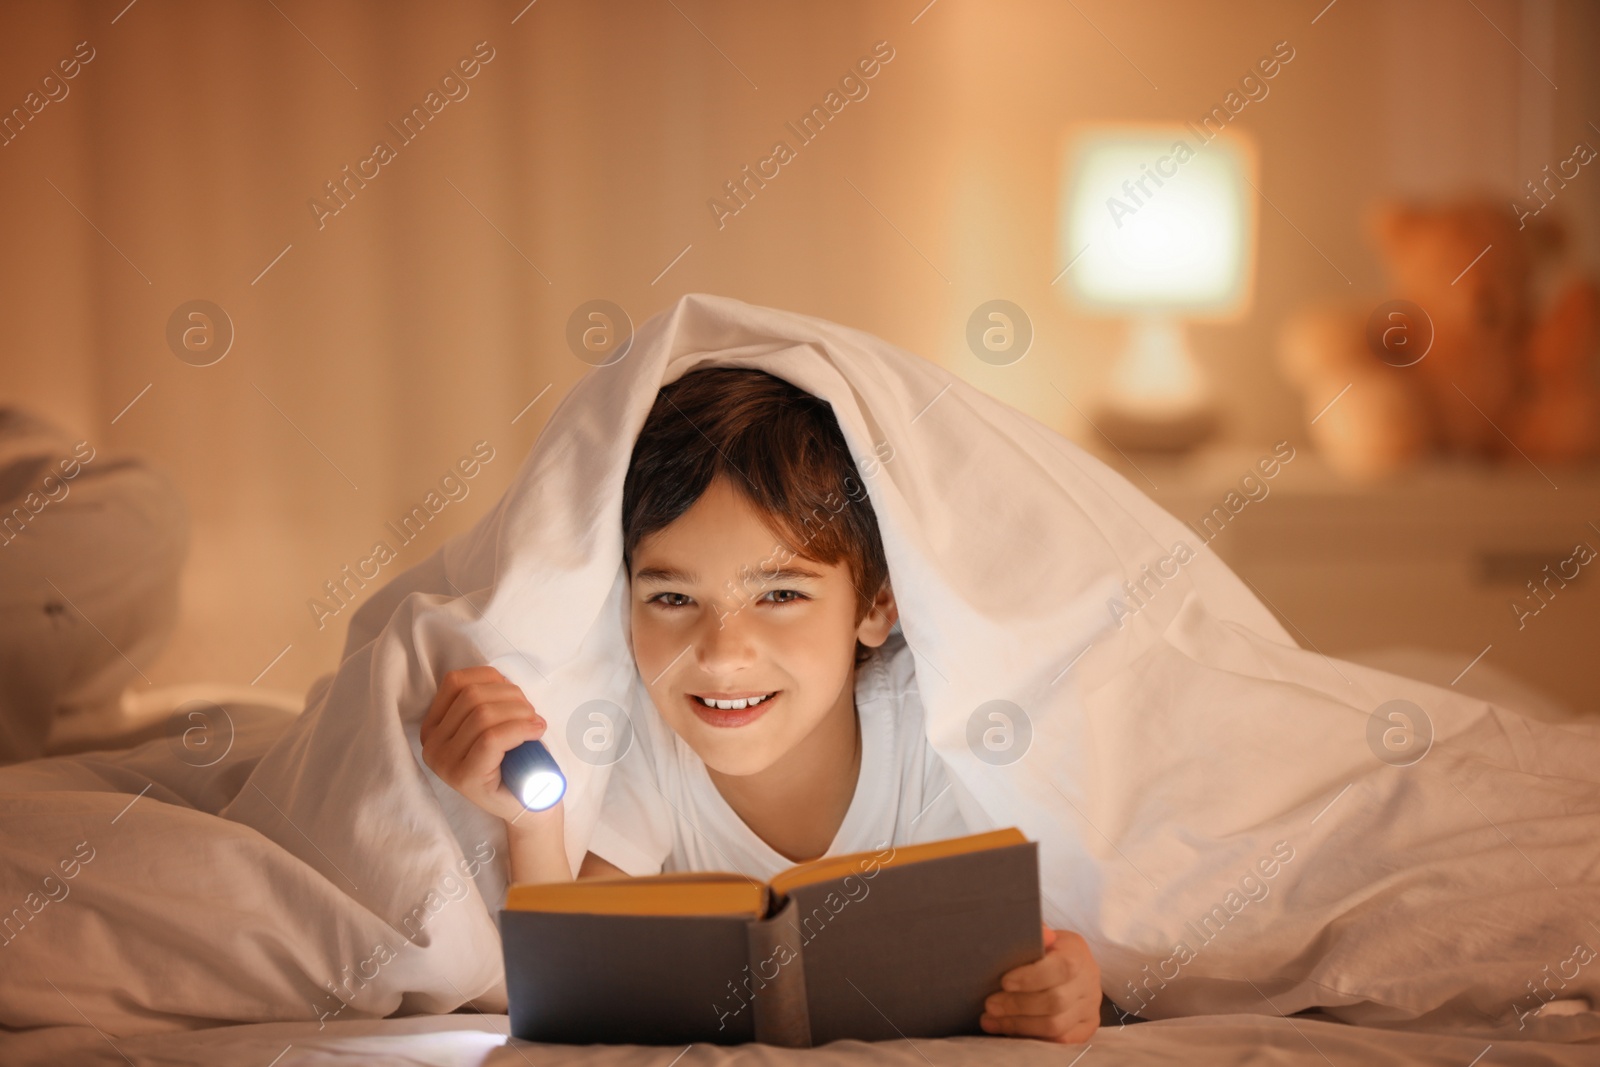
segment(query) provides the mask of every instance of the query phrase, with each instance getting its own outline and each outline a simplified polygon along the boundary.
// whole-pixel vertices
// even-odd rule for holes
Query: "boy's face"
[[[884,642],[897,616],[887,582],[868,615],[856,622],[858,595],[847,564],[820,564],[793,554],[780,544],[755,507],[719,476],[683,516],[640,542],[632,557],[631,633],[636,664],[659,713],[711,769],[727,775],[751,775],[771,767],[830,716],[852,715],[855,641],[874,647]],[[759,700],[742,708],[709,708],[705,700],[732,701]]]

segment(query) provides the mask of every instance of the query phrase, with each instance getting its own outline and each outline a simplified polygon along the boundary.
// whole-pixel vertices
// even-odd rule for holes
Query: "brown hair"
[[[688,373],[661,389],[635,444],[624,483],[622,509],[624,561],[631,574],[633,553],[642,540],[684,515],[718,475],[723,477],[763,515],[784,548],[822,565],[846,562],[858,594],[857,621],[865,617],[889,573],[875,514],[830,404],[782,379],[755,369],[705,368]],[[761,564],[775,570],[781,559]],[[858,642],[858,663],[864,654]]]

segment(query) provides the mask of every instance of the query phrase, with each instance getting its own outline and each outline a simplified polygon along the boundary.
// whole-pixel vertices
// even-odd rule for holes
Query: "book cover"
[[[740,875],[709,873],[512,887],[500,915],[512,1033],[519,1038],[552,1043],[737,1044],[753,1041],[803,1048],[845,1038],[872,1040],[978,1034],[983,1002],[1006,971],[1043,956],[1036,846],[1011,829],[938,842],[822,859],[789,869],[766,886]]]

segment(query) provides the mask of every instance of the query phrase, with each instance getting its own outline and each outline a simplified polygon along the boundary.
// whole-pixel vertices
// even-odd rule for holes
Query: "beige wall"
[[[1049,283],[1062,265],[1054,246],[1058,142],[1074,122],[1197,118],[1278,40],[1289,40],[1297,56],[1237,121],[1262,149],[1259,272],[1252,313],[1238,322],[1195,327],[1194,345],[1223,386],[1231,439],[1250,442],[1299,431],[1300,409],[1271,364],[1271,341],[1284,313],[1307,300],[1375,294],[1380,278],[1358,225],[1362,206],[1391,190],[1511,189],[1582,137],[1600,143],[1597,9],[1579,2],[1338,2],[1312,24],[1323,3],[934,3],[866,3],[562,2],[487,4],[139,3],[121,13],[116,1],[0,12],[0,105],[11,108],[82,39],[96,56],[0,155],[5,283],[0,289],[0,400],[34,405],[106,449],[142,452],[177,477],[192,505],[195,537],[181,630],[159,662],[140,665],[153,681],[248,681],[291,645],[261,684],[300,688],[335,661],[343,626],[317,627],[306,603],[480,439],[497,457],[387,573],[418,560],[480,513],[504,486],[560,394],[587,368],[566,351],[562,332],[571,309],[594,296],[618,301],[640,321],[686,291],[713,291],[848,322],[933,358],[1087,443],[1086,427],[1049,385],[1079,399],[1099,381],[1120,334],[1116,323],[1076,313]],[[896,51],[869,89],[721,230],[706,203],[882,39]],[[482,40],[495,50],[470,87],[320,230],[307,203]],[[975,304],[998,295],[1026,307],[1038,331],[1033,352],[1012,368],[987,368],[963,349],[962,326]],[[238,328],[232,352],[211,368],[180,363],[163,338],[171,310],[194,297],[222,304]],[[1583,175],[1564,202],[1584,258],[1600,260],[1600,175]],[[513,426],[510,420],[547,384],[551,390]]]

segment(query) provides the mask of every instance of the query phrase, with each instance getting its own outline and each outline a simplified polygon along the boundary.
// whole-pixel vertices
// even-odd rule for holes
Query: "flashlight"
[[[538,740],[525,742],[508,751],[502,759],[501,768],[502,780],[506,786],[528,810],[543,811],[553,806],[563,797],[567,783],[558,765],[546,747]]]

